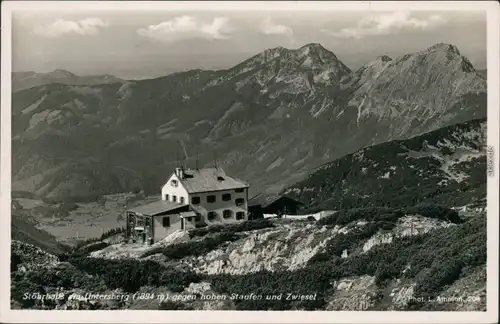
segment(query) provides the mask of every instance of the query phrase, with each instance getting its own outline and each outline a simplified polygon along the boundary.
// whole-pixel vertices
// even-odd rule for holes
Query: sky
[[[47,72],[57,69],[64,69],[80,75],[99,74],[111,74],[128,79],[156,77],[175,72],[197,68],[206,69],[219,69],[228,68],[266,49],[281,46],[292,49],[311,43],[319,43],[331,51],[351,69],[355,69],[381,55],[398,56],[422,50],[437,43],[449,43],[458,47],[462,55],[466,56],[478,70],[486,68],[486,15],[482,11],[373,11],[369,12],[351,11],[308,11],[300,12],[272,11],[225,11],[221,12],[169,11],[111,12],[107,11],[39,12],[13,12],[12,33],[13,71],[26,71]]]

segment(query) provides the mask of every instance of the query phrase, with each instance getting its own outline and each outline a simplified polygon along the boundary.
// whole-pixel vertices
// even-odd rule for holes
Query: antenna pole
[[[180,167],[180,162],[179,153],[179,149],[177,146],[176,153],[176,158],[178,167]]]
[[[199,153],[197,148],[196,155],[196,166],[195,166],[198,171],[199,169]]]
[[[217,162],[216,151],[214,151],[214,166],[217,170]]]
[[[187,152],[186,147],[183,140],[181,138],[180,143],[182,146],[184,154],[184,160],[183,158],[184,163],[183,168],[186,168],[187,166],[188,156]]]

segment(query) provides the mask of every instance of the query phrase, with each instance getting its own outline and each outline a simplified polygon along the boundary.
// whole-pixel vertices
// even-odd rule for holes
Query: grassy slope
[[[485,140],[482,127],[485,123],[484,118],[439,129],[429,133],[406,140],[388,142],[363,149],[334,161],[324,166],[304,180],[289,188],[285,192],[306,204],[306,208],[310,211],[325,209],[351,208],[376,206],[399,207],[411,206],[420,203],[436,203],[451,206],[459,206],[479,200],[485,196],[486,188],[485,155],[480,153],[468,161],[457,163],[451,168],[451,172],[467,175],[466,181],[453,180],[443,169],[441,159],[453,160],[453,154],[462,154],[460,146],[466,146],[468,151],[482,150]],[[448,141],[453,144],[451,149],[440,144]],[[428,145],[439,148],[436,152],[429,150]],[[420,156],[412,157],[413,152]]]
[[[163,286],[174,292],[182,292],[190,283],[209,282],[214,292],[230,294],[278,294],[282,293],[309,294],[316,294],[316,300],[302,301],[276,300],[234,300],[234,308],[241,310],[325,309],[332,300],[340,297],[331,284],[334,280],[365,275],[374,276],[376,285],[372,292],[373,309],[387,309],[387,287],[396,284],[396,279],[416,283],[415,296],[435,297],[456,282],[472,280],[468,277],[486,264],[486,222],[484,217],[479,217],[459,225],[432,231],[423,235],[395,239],[392,243],[376,246],[366,253],[353,255],[345,259],[338,257],[336,252],[347,240],[351,246],[361,246],[366,239],[361,233],[367,229],[345,234],[343,238],[329,242],[325,253],[311,260],[305,268],[293,271],[263,271],[242,275],[203,275],[180,269],[175,266],[177,260],[197,252],[192,249],[201,248],[205,254],[206,248],[213,249],[214,240],[207,236],[202,242],[207,239],[207,245],[200,243],[190,250],[179,250],[173,256],[171,247],[167,253],[174,258],[166,266],[152,261],[127,260],[123,261],[86,258],[78,253],[66,260],[72,264],[67,271],[58,272],[52,269],[39,270],[25,275],[15,274],[14,289],[21,289],[27,284],[43,286],[50,291],[63,282],[66,289],[76,289],[76,281],[81,290],[106,291],[119,288],[132,294],[147,285],[155,287]],[[434,309],[432,304],[410,303],[407,309]],[[189,308],[188,302],[169,303],[168,307],[178,309]],[[100,280],[89,280],[88,274],[97,275]],[[387,225],[387,219],[382,223],[371,223],[377,226]]]

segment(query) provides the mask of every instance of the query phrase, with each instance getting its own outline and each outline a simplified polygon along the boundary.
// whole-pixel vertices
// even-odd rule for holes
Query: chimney
[[[183,168],[175,168],[175,172],[176,176],[180,179],[182,179],[184,175]]]

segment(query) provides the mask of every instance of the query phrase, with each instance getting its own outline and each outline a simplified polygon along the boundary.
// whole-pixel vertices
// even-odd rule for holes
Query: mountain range
[[[196,155],[201,166],[211,164],[216,160],[227,172],[250,182],[253,193],[265,189],[270,192],[277,192],[299,181],[324,164],[364,148],[389,141],[406,139],[447,126],[486,117],[486,80],[452,44],[437,44],[421,51],[394,58],[384,56],[376,58],[353,72],[331,52],[319,44],[312,43],[295,50],[278,47],[260,53],[227,70],[210,71],[198,70],[176,73],[160,78],[136,81],[119,81],[94,85],[82,85],[53,83],[14,92],[12,104],[12,125],[13,133],[12,154],[13,190],[26,191],[51,198],[84,199],[106,193],[140,190],[155,194],[174,166],[181,164],[194,165]]]
[[[92,85],[124,82],[125,81],[112,75],[107,74],[103,75],[98,75],[80,76],[68,71],[61,69],[57,69],[47,73],[38,73],[33,71],[19,72],[12,72],[12,91],[17,91],[34,87],[41,86],[48,84],[56,83],[72,85]]]

